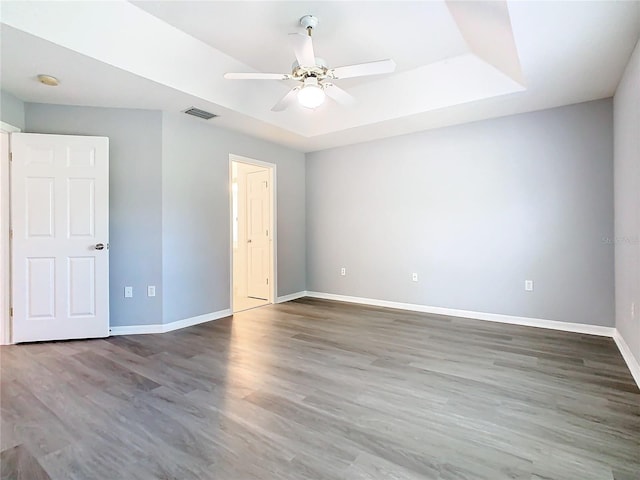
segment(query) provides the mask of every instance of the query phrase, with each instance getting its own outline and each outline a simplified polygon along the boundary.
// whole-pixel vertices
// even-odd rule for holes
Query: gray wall
[[[110,140],[110,312],[111,326],[149,324],[161,323],[162,319],[162,176],[162,112],[141,110],[59,106],[27,103],[25,107],[27,132],[39,133],[108,136]],[[146,285],[157,285],[157,297],[146,297]],[[122,292],[126,285],[133,286],[134,297],[125,299]]]
[[[613,326],[613,178],[612,101],[605,100],[446,128],[309,154],[305,165],[303,154],[179,115],[148,111],[25,104],[27,132],[104,135],[111,138],[111,325],[146,324],[168,322],[229,308],[229,240],[228,153],[232,153],[278,164],[278,296],[309,290],[476,311]],[[121,291],[126,284],[134,286],[134,299],[124,299]],[[522,289],[525,278],[535,280],[534,293]],[[146,297],[146,285],[157,285],[157,298]],[[411,282],[411,272],[419,272],[420,282]],[[346,278],[338,275],[342,265],[349,269]],[[618,103],[627,104],[620,90]],[[621,181],[634,176],[621,174]],[[624,123],[632,133],[633,123]]]
[[[466,310],[608,326],[614,326],[613,245],[606,240],[613,236],[613,186],[612,103],[610,99],[451,127],[307,154],[307,290]],[[535,292],[524,292],[524,279],[535,280]],[[411,272],[419,273],[419,283],[411,282]],[[340,267],[347,267],[346,277],[339,276]]]
[[[281,296],[305,290],[305,169],[304,154],[238,133],[212,127],[203,121],[180,114],[163,114],[163,254],[164,276],[164,323],[230,308],[229,153],[277,164],[277,295]]]
[[[110,303],[112,326],[166,323],[229,308],[229,152],[277,164],[278,264],[278,296],[305,290],[305,169],[304,154],[247,136],[217,128],[182,114],[166,114],[156,111],[26,104],[26,132],[106,136],[110,138]],[[122,289],[127,285],[133,286],[135,297],[125,300]],[[156,285],[156,297],[146,297],[146,285]]]
[[[615,275],[616,297],[616,327],[630,348],[636,359],[640,364],[640,43],[638,43],[618,87],[614,100],[614,170],[615,192]],[[632,316],[632,305],[634,312]]]
[[[24,102],[13,95],[7,92],[0,90],[0,120],[24,131],[25,127],[25,117]]]

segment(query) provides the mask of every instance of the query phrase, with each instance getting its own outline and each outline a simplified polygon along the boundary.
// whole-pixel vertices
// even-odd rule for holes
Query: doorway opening
[[[274,303],[275,290],[275,165],[230,154],[230,168],[231,260],[231,308],[233,313]]]

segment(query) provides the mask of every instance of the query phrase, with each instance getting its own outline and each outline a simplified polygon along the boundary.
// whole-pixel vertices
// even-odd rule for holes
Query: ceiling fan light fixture
[[[318,83],[316,78],[307,78],[304,82],[304,86],[298,91],[297,98],[300,105],[306,108],[313,109],[317,108],[325,101],[326,95],[323,88]]]
[[[296,60],[293,64],[291,73],[276,74],[272,73],[230,72],[224,74],[224,78],[240,80],[293,80],[300,83],[292,88],[270,109],[274,112],[280,112],[285,110],[297,101],[303,107],[313,110],[323,104],[327,96],[332,100],[342,105],[353,105],[355,100],[352,96],[335,84],[334,80],[390,73],[394,71],[396,66],[393,60],[389,59],[359,64],[330,68],[324,60],[315,56],[311,34],[313,30],[318,24],[318,18],[311,15],[305,15],[300,20],[300,25],[307,30],[307,34],[297,33],[292,33],[288,35]]]

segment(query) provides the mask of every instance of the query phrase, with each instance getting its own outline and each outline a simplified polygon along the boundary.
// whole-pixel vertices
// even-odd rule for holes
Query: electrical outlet
[[[533,291],[534,289],[534,284],[533,280],[525,280],[525,291]]]
[[[418,273],[413,273],[412,276],[412,281],[414,282],[418,282]]]
[[[124,289],[124,297],[127,298],[132,298],[133,296],[133,288],[130,286],[125,286]]]
[[[149,288],[148,289],[147,293],[148,297],[155,297],[156,295],[156,287],[151,285],[147,287]]]
[[[346,268],[344,267],[342,267],[340,273],[341,276],[346,276]]]

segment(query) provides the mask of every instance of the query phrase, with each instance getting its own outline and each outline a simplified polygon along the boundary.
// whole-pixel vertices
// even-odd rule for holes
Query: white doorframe
[[[10,240],[9,236],[10,226],[10,206],[9,173],[10,169],[9,164],[9,155],[3,155],[0,164],[0,273],[0,345],[7,345],[12,343],[11,332],[11,321],[9,312],[11,300],[10,267]],[[20,132],[21,129],[12,125],[0,121],[0,132],[8,134],[9,144],[11,133]],[[10,151],[10,144],[5,147]]]
[[[276,302],[277,287],[277,187],[277,165],[275,164],[233,154],[229,154],[228,170],[229,174],[229,245],[230,271],[230,308],[233,313],[233,273],[234,269],[233,250],[233,216],[232,193],[232,161],[263,167],[268,169],[270,173],[271,191],[271,197],[270,201],[271,207],[271,223],[270,227],[271,235],[270,268],[270,286],[268,303],[272,304]]]

